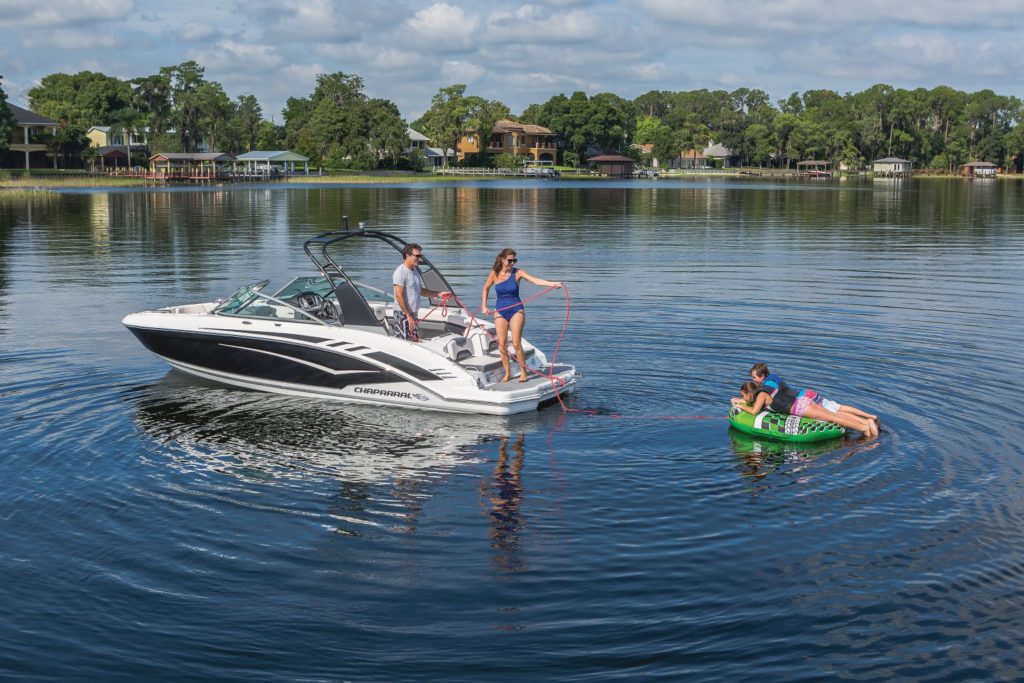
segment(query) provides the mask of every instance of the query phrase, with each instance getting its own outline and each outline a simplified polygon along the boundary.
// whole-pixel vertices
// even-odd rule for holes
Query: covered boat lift
[[[239,155],[235,160],[236,169],[241,164],[246,174],[251,175],[296,175],[296,164],[301,162],[303,166],[303,175],[309,175],[308,162],[309,158],[291,151],[252,151]]]

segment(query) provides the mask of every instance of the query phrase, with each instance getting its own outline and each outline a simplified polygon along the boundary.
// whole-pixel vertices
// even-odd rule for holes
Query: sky
[[[57,0],[0,0],[0,74],[10,102],[27,107],[27,91],[50,73],[91,70],[126,79],[156,73],[160,67],[195,60],[206,69],[206,79],[220,82],[229,96],[255,94],[267,118],[282,124],[281,111],[288,97],[309,97],[317,74],[343,72],[363,77],[366,95],[394,101],[408,122],[420,117],[439,88],[461,82],[467,94],[503,101],[515,115],[558,94],[611,92],[630,99],[651,90],[733,89],[744,87],[766,90],[775,102],[795,91],[823,88],[854,93],[879,82],[906,88],[946,85],[969,92],[989,88],[999,94],[1024,97],[1024,51],[1018,48],[1024,26],[1024,0],[858,0],[852,3],[797,0],[549,0],[533,4],[509,0]]]

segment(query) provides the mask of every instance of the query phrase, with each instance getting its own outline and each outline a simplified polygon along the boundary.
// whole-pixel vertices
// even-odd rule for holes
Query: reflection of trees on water
[[[495,552],[494,563],[504,571],[514,572],[523,570],[523,561],[520,552],[520,534],[523,524],[521,505],[523,496],[522,471],[525,459],[525,433],[520,433],[513,442],[508,435],[500,437],[497,461],[490,481],[485,481],[481,487],[481,498],[486,500],[489,508],[491,547]]]

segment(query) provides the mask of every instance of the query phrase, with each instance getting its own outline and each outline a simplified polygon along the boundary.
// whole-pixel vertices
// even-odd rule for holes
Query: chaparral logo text
[[[369,387],[358,386],[353,389],[353,393],[365,394],[383,397],[399,398],[412,400],[429,401],[428,397],[422,394],[413,394],[405,392],[381,389]]]

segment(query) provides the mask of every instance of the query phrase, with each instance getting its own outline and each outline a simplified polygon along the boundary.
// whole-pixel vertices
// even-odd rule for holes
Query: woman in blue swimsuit
[[[519,381],[524,383],[528,378],[522,344],[522,334],[525,323],[525,310],[519,294],[519,280],[524,279],[531,283],[539,286],[561,288],[563,282],[553,282],[534,277],[514,266],[517,262],[516,253],[513,249],[507,248],[502,250],[495,260],[493,267],[483,288],[481,313],[487,315],[493,312],[502,365],[504,370],[504,383],[511,379],[510,361],[507,347],[509,330],[511,329],[513,345],[521,371]],[[493,311],[487,307],[488,294],[493,285],[497,296]]]

